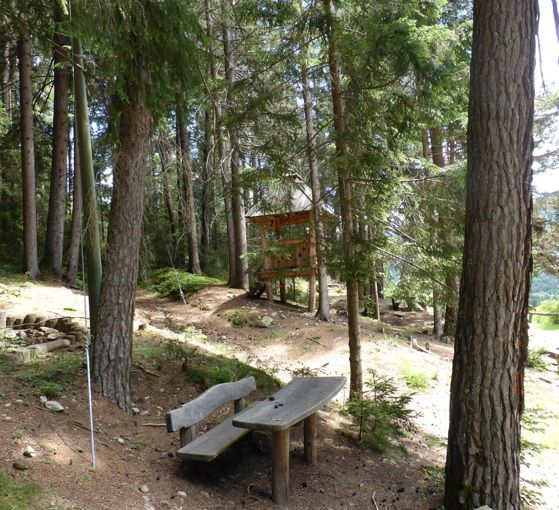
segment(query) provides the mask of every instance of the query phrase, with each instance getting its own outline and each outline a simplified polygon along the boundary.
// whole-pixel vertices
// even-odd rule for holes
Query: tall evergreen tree
[[[519,485],[520,453],[520,424],[524,397],[523,384],[528,341],[527,318],[531,263],[531,232],[532,130],[534,106],[534,76],[537,5],[536,0],[476,0],[474,4],[474,34],[472,55],[468,133],[468,163],[465,249],[451,388],[450,419],[446,471],[445,507],[449,510],[475,508],[486,505],[496,510],[512,510],[521,508]]]

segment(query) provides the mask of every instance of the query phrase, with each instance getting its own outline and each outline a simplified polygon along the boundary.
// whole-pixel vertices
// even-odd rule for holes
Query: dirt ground
[[[6,373],[0,373],[0,472],[9,473],[15,478],[40,485],[46,509],[130,509],[135,510],[277,508],[270,502],[270,442],[266,435],[256,435],[207,465],[200,463],[183,466],[177,459],[178,438],[163,427],[165,412],[198,395],[203,389],[187,382],[179,361],[163,360],[156,369],[139,356],[133,367],[133,399],[141,414],[130,416],[94,396],[96,454],[97,468],[91,470],[85,364],[77,381],[59,400],[65,407],[63,414],[47,411],[33,392]],[[380,454],[365,448],[347,434],[348,426],[335,408],[347,398],[347,388],[338,395],[337,402],[319,414],[318,465],[308,467],[303,460],[302,427],[293,428],[290,473],[290,509],[333,509],[337,508],[415,510],[437,508],[441,505],[440,479],[436,476],[444,462],[452,349],[447,345],[431,341],[424,333],[431,317],[425,313],[391,311],[386,302],[382,309],[382,325],[364,318],[362,355],[365,369],[374,368],[401,380],[401,372],[422,371],[429,374],[430,386],[418,392],[413,400],[415,431],[403,440],[408,455]],[[348,375],[347,325],[343,314],[334,314],[331,323],[319,323],[301,307],[244,298],[240,292],[222,287],[208,287],[182,303],[159,299],[142,290],[137,295],[136,327],[143,325],[134,338],[137,346],[152,346],[183,335],[186,328],[195,328],[205,334],[188,339],[198,349],[238,359],[274,374],[282,383],[299,374]],[[83,295],[52,283],[18,285],[20,295],[0,294],[0,308],[19,314],[83,316]],[[535,472],[553,482],[545,494],[547,509],[557,508],[558,451],[549,463],[536,463]],[[235,309],[273,318],[270,328],[236,327],[226,317]],[[556,374],[528,375],[547,390],[546,397],[559,404],[559,386]],[[420,346],[430,342],[431,355],[410,348],[409,337],[416,337]],[[221,420],[230,410],[222,409],[199,430]],[[28,444],[36,450],[37,456],[27,460],[21,453]],[[332,287],[333,301],[343,300],[342,292]],[[256,392],[254,400],[264,397]]]

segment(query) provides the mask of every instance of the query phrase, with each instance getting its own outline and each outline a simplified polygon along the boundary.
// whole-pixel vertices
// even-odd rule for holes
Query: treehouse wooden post
[[[295,188],[291,189],[287,188],[275,193],[270,193],[266,201],[275,212],[264,211],[255,205],[246,215],[247,219],[259,227],[261,248],[265,255],[262,270],[257,274],[261,283],[260,292],[265,288],[269,302],[273,302],[272,291],[272,282],[278,279],[280,283],[280,298],[282,303],[287,303],[286,288],[286,278],[309,277],[309,295],[308,310],[314,311],[316,303],[317,249],[316,245],[317,241],[314,229],[312,194],[310,188],[301,182],[298,178],[294,178]],[[266,229],[273,229],[275,237],[272,254],[270,252]],[[325,219],[334,218],[334,213],[326,206],[322,206],[322,213]],[[295,234],[298,238],[292,238]]]

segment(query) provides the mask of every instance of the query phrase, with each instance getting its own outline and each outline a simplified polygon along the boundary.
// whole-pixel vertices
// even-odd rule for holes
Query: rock
[[[161,501],[159,504],[160,509],[163,510],[171,510],[171,505],[166,501]]]
[[[46,396],[40,396],[39,398],[40,402],[44,404],[44,402],[45,404],[48,400]]]
[[[3,334],[4,339],[8,340],[12,339],[17,338],[17,333],[14,331],[10,329],[8,329],[4,331]]]
[[[150,490],[148,486],[144,484],[145,485],[140,486],[139,489],[142,493],[146,494],[150,492]]]
[[[50,340],[55,340],[59,338],[59,333],[51,333],[47,335],[47,339]]]
[[[51,411],[56,412],[60,412],[64,411],[64,407],[60,402],[53,400],[52,401],[46,400],[48,401],[44,402],[45,407]]]
[[[15,461],[12,465],[13,468],[20,471],[25,471],[31,468],[32,467],[31,465],[24,462],[19,461]]]
[[[208,492],[202,491],[201,490],[201,494],[208,498],[210,498],[210,496]]]
[[[140,414],[140,409],[136,407],[132,407],[131,412],[132,410],[133,415],[137,415]]]
[[[44,326],[42,326],[38,329],[42,332],[48,335],[51,334],[59,334],[59,331],[56,329],[50,327]],[[45,321],[48,322],[50,321]]]
[[[117,439],[116,437],[116,441],[120,444],[124,444],[125,442],[125,441],[122,437],[118,437]]]
[[[185,498],[187,497],[187,493],[184,491],[177,491],[176,495],[179,497]]]
[[[24,339],[26,339],[28,336],[26,332],[27,331],[21,330],[16,333],[16,334],[19,338]]]
[[[28,458],[32,458],[36,456],[37,454],[35,450],[31,445],[27,445],[25,449],[23,451],[23,456]]]
[[[274,321],[275,320],[271,317],[267,316],[263,316],[260,321],[262,326],[263,327],[267,328],[271,327]]]
[[[12,417],[10,416],[4,416],[3,419],[3,421],[7,421],[8,422],[12,421]]]

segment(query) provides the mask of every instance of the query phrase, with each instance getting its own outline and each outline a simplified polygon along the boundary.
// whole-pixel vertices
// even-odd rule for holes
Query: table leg
[[[272,500],[282,508],[287,508],[289,492],[289,455],[290,429],[289,428],[279,431],[272,432]]]
[[[304,424],[304,453],[306,462],[311,465],[315,464],[317,460],[316,439],[316,412],[305,419]]]

